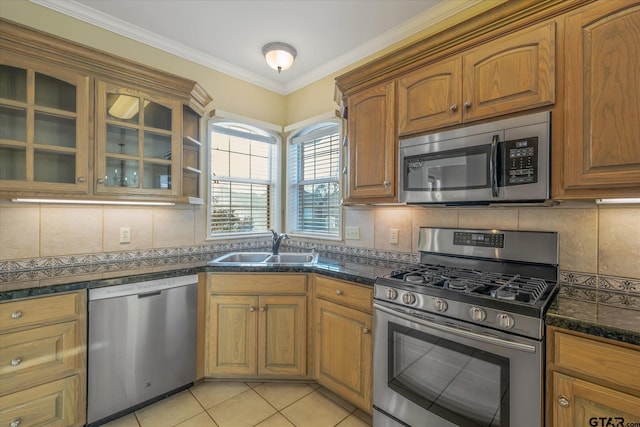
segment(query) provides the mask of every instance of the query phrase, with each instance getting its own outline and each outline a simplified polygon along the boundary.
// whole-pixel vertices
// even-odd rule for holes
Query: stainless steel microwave
[[[401,139],[399,146],[399,201],[411,204],[483,204],[517,202],[525,203],[546,202],[550,199],[550,141],[551,117],[549,112],[542,112],[438,133]]]

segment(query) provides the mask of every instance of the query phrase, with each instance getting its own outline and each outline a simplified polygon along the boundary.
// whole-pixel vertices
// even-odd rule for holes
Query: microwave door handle
[[[492,196],[496,199],[499,195],[498,189],[497,164],[497,151],[499,139],[499,135],[495,135],[492,137],[491,148],[491,155],[489,164],[490,168],[490,179],[492,192]]]

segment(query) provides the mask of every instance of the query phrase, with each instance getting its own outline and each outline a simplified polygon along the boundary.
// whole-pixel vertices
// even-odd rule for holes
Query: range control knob
[[[483,321],[486,319],[486,314],[485,310],[479,307],[473,307],[470,309],[470,313],[471,319],[478,322]]]
[[[508,314],[504,313],[499,313],[497,316],[497,322],[499,326],[500,327],[506,329],[511,329],[514,325],[514,321],[513,317]]]
[[[438,312],[444,312],[446,311],[448,307],[447,302],[439,298],[434,300],[434,309]]]
[[[402,302],[405,304],[410,305],[415,303],[416,302],[416,298],[414,294],[412,293],[404,293],[402,296]]]
[[[386,298],[390,300],[394,300],[397,298],[398,294],[398,293],[395,289],[389,288],[387,288],[385,292]]]

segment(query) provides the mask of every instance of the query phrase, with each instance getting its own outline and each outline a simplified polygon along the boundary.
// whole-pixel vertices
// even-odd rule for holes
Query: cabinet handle
[[[343,295],[343,291],[339,289],[337,290],[336,291],[336,295]]]
[[[384,181],[383,184],[385,188],[388,188],[390,185],[390,181]]]
[[[254,312],[256,309],[255,307],[251,306],[250,305],[249,310],[250,312]]]
[[[77,182],[82,183],[86,181],[86,178],[84,177],[78,177],[77,180]]]
[[[103,178],[98,178],[97,181],[98,184],[103,184],[105,183],[105,179]]]
[[[370,333],[370,329],[368,328],[363,328],[363,334],[368,334]]]
[[[343,169],[342,173],[345,175],[347,174],[347,169],[346,165]]]
[[[261,312],[263,312],[267,309],[264,307],[265,306],[259,308],[260,313]]]
[[[10,427],[17,427],[21,424],[21,420],[22,419],[18,418],[13,420],[10,422]]]
[[[471,101],[466,101],[464,104],[465,109],[470,109],[472,105]]]
[[[565,408],[569,406],[570,402],[569,401],[566,397],[562,396],[561,395],[558,399],[558,403],[561,407]]]
[[[22,317],[23,313],[20,311],[16,311],[11,314],[11,318],[14,319],[20,319]]]
[[[17,357],[13,359],[12,359],[10,363],[11,366],[16,366],[20,365],[22,361],[21,358]]]
[[[454,104],[449,107],[450,111],[455,112],[458,110],[458,105],[456,104]]]

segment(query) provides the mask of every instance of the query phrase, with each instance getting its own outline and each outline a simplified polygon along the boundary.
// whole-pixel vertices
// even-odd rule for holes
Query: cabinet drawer
[[[78,321],[72,321],[3,335],[0,344],[0,396],[44,381],[48,379],[56,379],[69,374],[80,367],[80,355],[84,351],[79,346],[77,337],[78,333]]]
[[[252,274],[243,273],[239,274],[210,274],[208,277],[209,293],[242,294],[260,295],[263,294],[305,294],[307,289],[306,284],[306,275],[302,274],[275,274],[271,273],[259,274]]]
[[[7,426],[14,424],[21,427],[42,426],[70,426],[82,424],[78,418],[78,412],[76,398],[80,382],[78,374],[70,377],[35,387],[3,397],[0,401],[0,425]]]
[[[5,332],[24,327],[40,324],[56,322],[74,318],[80,315],[79,293],[72,293],[68,294],[51,296],[8,302],[0,304],[0,332]]]
[[[372,312],[372,287],[359,286],[342,281],[319,276],[315,276],[315,287],[316,297],[335,302],[339,304],[351,306],[370,313]]]
[[[556,331],[553,335],[553,360],[558,367],[590,376],[615,384],[640,391],[640,352],[627,348]]]

